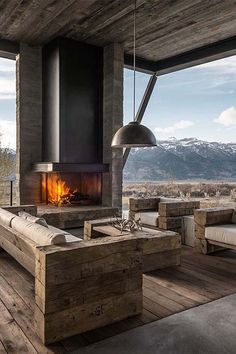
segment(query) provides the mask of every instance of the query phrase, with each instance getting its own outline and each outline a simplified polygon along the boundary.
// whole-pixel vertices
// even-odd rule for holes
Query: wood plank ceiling
[[[58,36],[63,36],[101,46],[108,44],[114,41],[124,42],[126,53],[132,54],[133,38],[133,0],[0,0],[0,38],[18,41],[22,41],[32,44],[43,44]],[[137,0],[137,55],[147,60],[155,61],[174,56],[236,35],[236,0]]]

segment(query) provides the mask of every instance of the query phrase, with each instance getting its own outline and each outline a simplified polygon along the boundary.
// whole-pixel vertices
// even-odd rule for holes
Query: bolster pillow
[[[18,215],[22,218],[31,222],[41,225],[45,227],[48,227],[47,223],[45,219],[40,217],[36,217],[24,211],[20,211],[19,213],[18,211]]]
[[[41,225],[34,223],[31,222],[20,217],[16,216],[12,221],[11,224],[12,228],[26,237],[30,239],[40,246],[65,243],[66,241],[65,235],[66,233],[64,231],[60,230],[60,232],[55,232]]]
[[[0,208],[0,224],[4,225],[5,226],[11,227],[11,223],[12,221],[16,216],[16,215],[4,209]]]

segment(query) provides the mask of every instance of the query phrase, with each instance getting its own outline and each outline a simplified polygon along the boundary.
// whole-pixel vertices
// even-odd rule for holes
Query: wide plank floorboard
[[[0,354],[6,354],[7,352],[3,345],[3,344],[0,340]]]
[[[50,346],[44,347],[34,330],[34,278],[26,271],[12,258],[4,252],[0,252],[0,353],[69,353],[79,348],[145,324],[211,301],[236,292],[236,251],[222,251],[209,256],[195,254],[191,248],[186,247],[182,248],[182,264],[178,267],[172,267],[147,273],[143,277],[143,313],[132,318],[69,338]]]

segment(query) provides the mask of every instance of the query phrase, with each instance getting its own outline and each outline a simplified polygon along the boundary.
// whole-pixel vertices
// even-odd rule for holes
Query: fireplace
[[[56,206],[69,206],[90,205],[94,205],[101,204],[102,182],[102,177],[101,173],[80,173],[52,172],[48,173],[44,172],[46,173],[42,173],[42,202],[48,204]]]
[[[42,178],[42,203],[57,206],[102,205],[102,185],[103,173],[110,173],[110,165],[103,163],[103,49],[63,38],[58,38],[44,46],[42,53],[43,61],[43,108],[42,131],[42,161],[34,164],[33,171],[41,173]]]

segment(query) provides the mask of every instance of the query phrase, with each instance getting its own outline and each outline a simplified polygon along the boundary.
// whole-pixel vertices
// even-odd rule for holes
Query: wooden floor
[[[67,353],[86,345],[144,324],[205,303],[236,292],[236,252],[232,251],[217,252],[214,256],[195,255],[190,248],[183,248],[182,266],[169,268],[144,275],[143,287],[144,285],[143,314],[139,316],[96,330],[64,340],[47,348],[43,346],[34,331],[33,322],[34,300],[34,278],[9,256],[4,252],[0,252],[0,353],[41,353]]]

